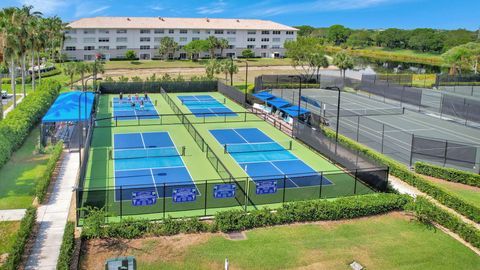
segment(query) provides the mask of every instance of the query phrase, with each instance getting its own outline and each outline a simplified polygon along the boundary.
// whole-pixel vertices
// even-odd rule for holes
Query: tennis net
[[[254,152],[275,151],[292,150],[292,141],[279,142],[275,142],[253,143],[231,144],[224,144],[224,153],[235,153]]]
[[[184,156],[186,151],[186,147],[182,146],[177,149],[176,147],[170,147],[148,148],[143,148],[121,149],[109,149],[109,156],[111,160],[127,159],[146,158],[163,157]]]
[[[353,110],[345,109],[341,109],[340,112],[340,116],[365,116],[386,115],[399,115],[404,114],[404,107],[395,107],[395,108],[373,109],[351,109]],[[337,114],[337,110],[335,109],[326,109],[328,110],[323,110],[325,116],[327,117],[336,116]]]
[[[211,105],[226,104],[226,100],[225,98],[222,100],[211,99],[209,100],[191,100],[193,99],[182,100],[182,105]]]

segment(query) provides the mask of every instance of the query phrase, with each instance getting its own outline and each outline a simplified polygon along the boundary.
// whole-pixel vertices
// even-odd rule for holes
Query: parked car
[[[7,91],[2,90],[0,93],[1,93],[1,97],[2,99],[6,99],[8,96],[8,95]]]

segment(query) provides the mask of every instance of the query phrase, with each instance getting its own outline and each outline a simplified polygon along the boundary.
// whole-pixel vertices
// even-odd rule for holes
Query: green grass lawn
[[[20,221],[0,221],[0,255],[5,253],[9,253],[13,245],[15,238],[17,230],[19,229]]]
[[[427,179],[433,184],[442,188],[443,188],[456,195],[460,198],[474,205],[480,205],[480,188],[471,187],[469,186],[451,182],[440,180],[433,181],[428,178],[425,179]]]
[[[247,240],[237,241],[228,240],[221,234],[186,235],[125,241],[115,245],[108,244],[105,240],[87,242],[86,254],[83,255],[82,269],[102,269],[100,262],[109,257],[132,255],[136,257],[139,269],[222,269],[225,258],[228,257],[231,269],[345,269],[352,269],[347,265],[355,260],[368,269],[407,269],[411,270],[438,269],[477,269],[480,264],[480,257],[451,237],[439,230],[431,229],[399,213],[352,220],[323,222],[315,224],[302,224],[255,229],[246,232]],[[102,247],[101,242],[105,242]]]
[[[106,70],[113,69],[132,69],[165,68],[188,68],[203,67],[208,60],[202,58],[201,60],[194,62],[190,60],[171,60],[167,61],[159,60],[117,61],[107,61],[105,66]],[[291,63],[289,59],[258,58],[248,60],[250,66],[289,66]],[[245,63],[241,61],[237,61],[237,66],[245,66]]]
[[[0,209],[9,209],[26,208],[30,206],[33,200],[37,181],[46,168],[46,165],[50,156],[49,154],[39,154],[35,153],[35,147],[38,142],[39,133],[39,129],[35,128],[30,134],[20,149],[15,152],[10,159],[0,170]]]
[[[394,54],[398,54],[419,57],[439,57],[440,59],[440,55],[436,53],[425,52],[421,52],[413,50],[407,49],[394,49],[382,47],[369,47],[364,49],[368,50],[377,51],[396,53]]]

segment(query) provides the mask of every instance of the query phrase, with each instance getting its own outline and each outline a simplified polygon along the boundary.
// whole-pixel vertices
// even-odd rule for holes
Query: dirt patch
[[[450,187],[455,188],[471,191],[479,192],[480,194],[480,188],[460,183],[453,182],[437,178],[429,176],[423,175],[422,176],[432,182],[436,183],[443,184]]]
[[[0,266],[1,266],[7,261],[9,254],[7,253],[3,253],[5,254],[0,254]]]
[[[183,234],[169,237],[150,237],[146,238],[129,240],[117,239],[96,239],[86,241],[82,251],[83,255],[81,269],[102,269],[106,259],[117,257],[132,255],[136,257],[138,261],[147,262],[153,262],[161,259],[165,261],[172,261],[181,260],[189,247],[205,243],[208,239],[217,234],[206,233],[204,234],[191,234],[187,235]]]

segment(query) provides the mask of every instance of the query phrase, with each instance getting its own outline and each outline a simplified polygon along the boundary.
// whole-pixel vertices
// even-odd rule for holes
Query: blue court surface
[[[276,180],[278,188],[283,188],[284,183],[286,188],[326,185],[330,185],[333,183],[322,176],[312,168],[299,159],[283,146],[279,143],[274,141],[267,135],[257,128],[238,128],[236,129],[220,129],[210,130],[210,132],[216,139],[221,144],[225,146],[225,150],[232,156],[241,167],[257,184],[263,181],[269,181]]]
[[[220,102],[209,95],[189,95],[187,96],[178,96],[182,103],[184,105],[197,117],[216,117],[223,116],[236,116],[238,115],[225,106]]]
[[[157,197],[171,197],[174,189],[185,188],[196,188],[188,171],[175,145],[167,132],[146,132],[139,133],[114,134],[114,147],[113,151],[115,183],[116,190],[115,195],[115,200],[131,200],[134,192],[155,192]]]
[[[159,115],[155,107],[150,98],[139,97],[138,100],[134,97],[131,98],[131,100],[125,97],[121,100],[116,97],[113,100],[113,116],[118,118],[118,120],[126,120],[149,119],[159,119]],[[144,107],[142,110],[140,103],[143,99],[144,103]],[[132,106],[132,102],[136,106]]]

